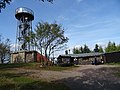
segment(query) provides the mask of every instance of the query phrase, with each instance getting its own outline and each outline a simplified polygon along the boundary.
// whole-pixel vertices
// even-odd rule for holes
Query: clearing
[[[31,78],[35,80],[40,80],[45,82],[49,82],[54,84],[56,83],[65,85],[65,87],[69,87],[64,89],[63,88],[58,90],[120,90],[120,65],[79,65],[81,66],[70,69],[58,71],[46,70],[37,69],[21,68],[16,68],[8,69],[7,71],[11,70],[10,71],[10,73],[15,73],[21,75],[25,75],[23,76]],[[43,90],[41,89],[36,89],[39,90]],[[52,90],[54,89],[49,89]],[[34,90],[36,90],[35,88]]]

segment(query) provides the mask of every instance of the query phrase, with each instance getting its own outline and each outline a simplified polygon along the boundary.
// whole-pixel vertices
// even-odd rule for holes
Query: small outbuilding
[[[39,53],[40,52],[34,51],[19,51],[15,52],[12,52],[11,55],[11,63],[18,63],[31,62],[46,62],[49,60],[44,56]]]

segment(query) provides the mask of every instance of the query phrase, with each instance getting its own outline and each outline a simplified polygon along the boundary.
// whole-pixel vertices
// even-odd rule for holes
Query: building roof
[[[99,56],[103,54],[104,53],[99,53],[95,52],[97,53],[86,53],[76,54],[72,54],[62,55],[59,56],[63,57],[77,57],[75,58],[80,57],[88,57],[95,56]]]

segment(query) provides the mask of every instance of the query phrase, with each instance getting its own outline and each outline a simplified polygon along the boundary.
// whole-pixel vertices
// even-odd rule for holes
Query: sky
[[[68,49],[71,49],[71,54],[72,52],[72,48],[79,46],[83,46],[84,44],[88,45],[89,48],[93,49],[96,43],[104,47],[106,46],[109,41],[113,41],[117,44],[120,44],[120,0],[54,0],[53,4],[52,4],[48,2],[44,2],[44,3],[38,0],[13,0],[11,4],[6,7],[0,14],[0,33],[4,38],[8,38],[10,39],[13,46],[14,46],[16,39],[17,21],[15,17],[15,12],[16,8],[21,7],[26,7],[31,9],[34,13],[34,19],[32,29],[33,27],[33,31],[39,21],[42,21],[52,23],[55,21],[59,24],[63,25],[62,26],[65,30],[65,36],[69,38],[69,40],[67,44]],[[59,52],[55,54],[62,54],[65,52]]]

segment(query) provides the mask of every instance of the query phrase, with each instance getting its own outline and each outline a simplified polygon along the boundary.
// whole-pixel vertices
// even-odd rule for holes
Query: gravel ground
[[[48,71],[32,70],[22,69],[18,70],[18,73],[26,73],[26,75],[34,78],[41,79],[45,81],[52,82],[50,81],[54,82],[58,82],[66,84],[70,89],[71,90],[120,90],[120,77],[115,76],[114,73],[120,72],[120,67],[112,65],[95,65],[97,66],[93,65],[80,65],[80,67],[72,69],[73,70],[57,71]]]

